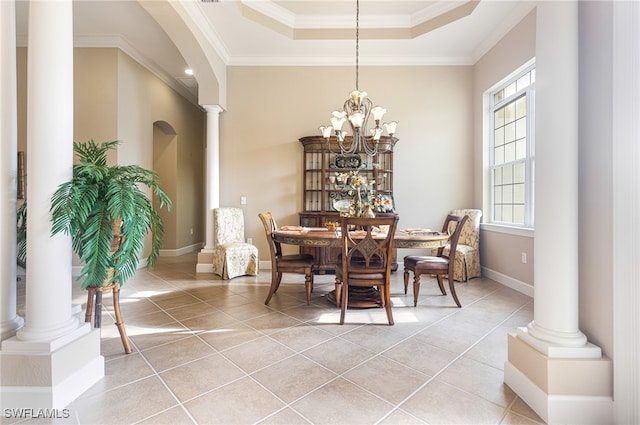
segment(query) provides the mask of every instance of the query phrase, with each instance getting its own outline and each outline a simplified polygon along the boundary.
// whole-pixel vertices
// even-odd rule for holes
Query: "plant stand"
[[[129,340],[127,336],[125,326],[121,316],[121,312],[119,304],[119,285],[117,282],[108,286],[96,287],[91,287],[87,288],[88,295],[85,319],[85,322],[91,322],[92,312],[94,316],[94,328],[101,328],[102,300],[102,294],[106,291],[112,290],[114,310],[116,321],[115,325],[117,326],[123,345],[126,354],[130,354],[132,351]],[[93,311],[95,306],[95,313]]]

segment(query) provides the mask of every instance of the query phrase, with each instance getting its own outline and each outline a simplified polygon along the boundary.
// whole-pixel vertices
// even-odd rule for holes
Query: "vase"
[[[362,212],[361,217],[368,218],[375,218],[375,213],[370,205],[367,205]]]

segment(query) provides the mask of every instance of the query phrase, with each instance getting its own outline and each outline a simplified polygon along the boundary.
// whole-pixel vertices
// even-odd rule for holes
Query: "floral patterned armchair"
[[[258,275],[258,270],[259,257],[257,248],[253,245],[245,242],[244,227],[244,220],[243,211],[238,208],[216,208],[214,211],[214,227],[213,272],[225,279],[230,279],[238,276],[247,275]]]
[[[465,224],[459,239],[456,251],[454,270],[454,281],[466,281],[472,278],[481,276],[479,240],[479,227],[482,215],[482,211],[478,209],[457,209],[451,211],[450,214],[459,216],[468,215],[469,219]],[[443,252],[448,253],[448,245]]]

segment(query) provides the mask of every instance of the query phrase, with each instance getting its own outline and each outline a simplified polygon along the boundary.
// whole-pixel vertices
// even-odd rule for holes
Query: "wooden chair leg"
[[[270,288],[269,293],[265,301],[265,305],[268,305],[273,295],[274,295],[278,288],[281,280],[281,274],[279,274],[275,268],[272,268],[272,273],[271,284]]]
[[[124,350],[126,354],[130,354],[132,351],[128,337],[126,331],[124,323],[121,316],[121,312],[119,304],[119,285],[116,284],[113,288],[113,298],[114,310],[116,321],[116,325],[120,335]]]
[[[346,311],[348,304],[348,285],[343,283],[341,283],[341,303],[340,301],[341,306],[340,323],[342,326],[344,323]],[[336,297],[338,296],[338,292],[336,290]],[[337,290],[337,286],[336,284],[336,288]]]
[[[305,272],[305,289],[306,295],[307,305],[310,305],[310,299],[313,286],[313,275],[311,269],[310,269]]]
[[[449,281],[449,285],[450,291],[455,302],[457,306],[457,307],[461,308],[461,304],[459,300],[455,291],[453,275],[449,276],[448,277]]]
[[[414,300],[414,308],[415,306],[416,308],[418,299],[420,287],[420,274],[418,271],[414,271],[414,280],[413,284]]]
[[[341,307],[342,297],[342,293],[343,285],[342,281],[338,278],[336,276],[335,283],[335,293],[336,303],[337,307]]]
[[[404,272],[404,294],[406,295],[407,293],[409,277],[409,270],[405,269]]]
[[[447,293],[444,287],[444,286],[441,273],[436,275],[436,276],[439,287],[442,295],[447,295]]]

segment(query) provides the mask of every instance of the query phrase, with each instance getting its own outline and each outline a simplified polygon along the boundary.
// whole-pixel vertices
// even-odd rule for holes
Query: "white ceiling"
[[[182,0],[197,20],[209,26],[209,40],[227,65],[270,65],[355,65],[356,0],[222,0],[218,1]],[[508,1],[496,0],[360,0],[359,23],[359,59],[361,65],[390,65],[473,64],[535,6],[533,1],[517,0]],[[192,100],[197,101],[197,82],[183,73],[189,66],[165,32],[136,0],[74,0],[74,34],[76,46],[93,47],[118,47],[122,49]],[[27,0],[16,0],[16,14],[18,45],[27,45],[28,5]]]

